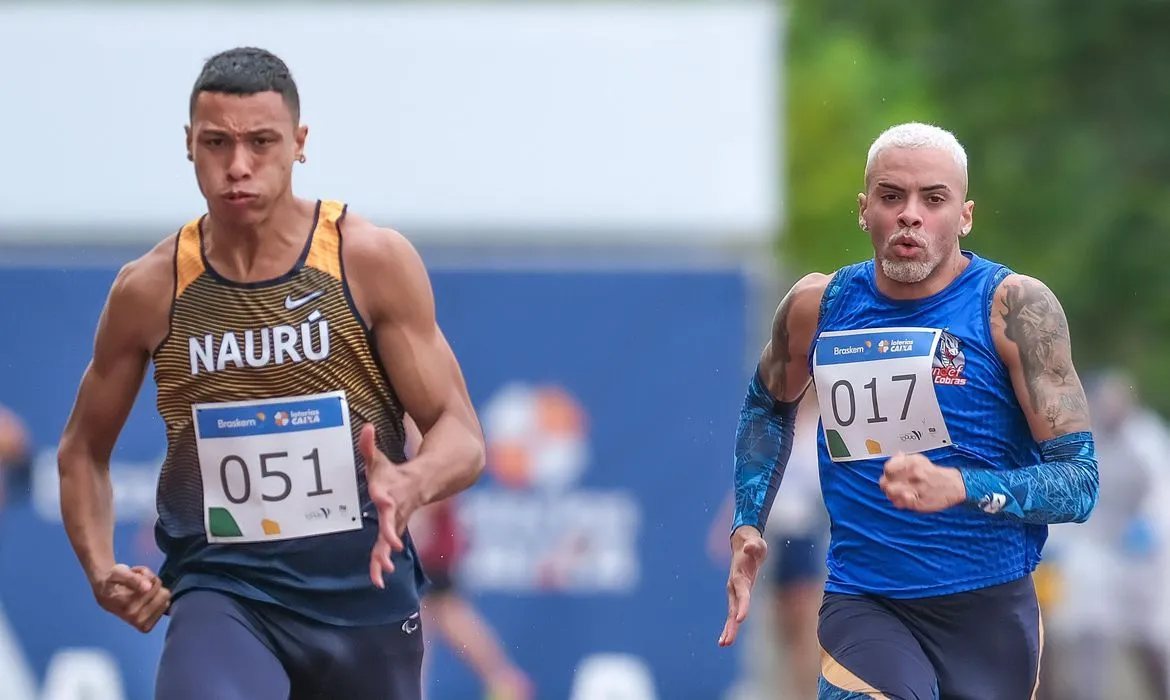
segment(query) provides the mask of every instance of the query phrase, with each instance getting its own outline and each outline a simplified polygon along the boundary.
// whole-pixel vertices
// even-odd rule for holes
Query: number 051
[[[242,504],[251,499],[252,487],[250,470],[245,460],[241,456],[229,454],[222,459],[220,467],[221,486],[226,497],[232,504]],[[277,502],[285,500],[291,494],[293,486],[292,479],[288,473],[273,466],[273,462],[288,458],[288,452],[259,454],[261,480],[275,479],[280,485],[278,494],[272,495],[262,492],[261,499],[268,502]],[[328,495],[334,490],[323,488],[321,468],[318,449],[314,448],[309,454],[304,455],[301,459],[312,463],[314,474],[315,489],[305,494],[309,497]],[[242,495],[234,495],[228,481],[228,469],[230,465],[237,465],[242,478]]]

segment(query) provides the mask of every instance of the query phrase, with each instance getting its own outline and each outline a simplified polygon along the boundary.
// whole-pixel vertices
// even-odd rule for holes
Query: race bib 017
[[[828,332],[820,334],[814,351],[813,373],[825,437],[831,458],[837,462],[888,457],[898,452],[915,453],[950,445],[951,441],[935,391],[932,364],[941,333],[939,329],[913,328],[887,328]]]

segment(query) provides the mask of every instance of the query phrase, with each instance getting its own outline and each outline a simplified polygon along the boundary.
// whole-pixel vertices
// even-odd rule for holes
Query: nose
[[[249,179],[251,171],[250,154],[247,148],[238,145],[233,151],[232,158],[227,171],[227,176],[230,182],[234,182]]]
[[[905,199],[906,205],[899,214],[898,219],[898,224],[900,228],[920,228],[923,222],[922,219],[920,205],[917,197],[912,196]]]

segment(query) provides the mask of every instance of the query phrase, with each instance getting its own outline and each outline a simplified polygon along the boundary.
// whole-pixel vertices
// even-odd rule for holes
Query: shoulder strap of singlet
[[[347,210],[347,204],[336,200],[322,200],[319,206],[318,221],[306,260],[305,265],[326,273],[338,280],[342,280],[341,252],[340,239],[341,235],[340,226]]]
[[[859,270],[865,263],[858,263],[841,268],[835,272],[827,286],[823,295],[819,309],[818,320],[818,326],[825,322],[836,306],[836,302],[840,299],[841,293]]]
[[[175,273],[175,289],[174,298],[178,299],[188,287],[198,279],[205,271],[201,240],[201,228],[202,216],[189,222],[181,228],[177,235],[174,265]]]
[[[996,267],[992,273],[988,275],[984,292],[983,317],[984,317],[989,339],[991,335],[990,319],[994,309],[994,301],[996,292],[1006,277],[1014,273],[1014,271],[1006,266],[996,263]]]

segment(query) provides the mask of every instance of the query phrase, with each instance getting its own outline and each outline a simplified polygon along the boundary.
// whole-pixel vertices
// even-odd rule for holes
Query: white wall
[[[92,226],[104,239],[155,240],[203,210],[182,142],[188,95],[203,60],[221,49],[244,44],[268,47],[289,62],[302,91],[303,119],[310,127],[307,164],[298,168],[297,188],[303,195],[342,198],[369,218],[423,235],[468,239],[486,235],[543,240],[586,232],[590,236],[642,234],[641,242],[671,242],[717,234],[737,242],[757,242],[772,233],[779,217],[779,14],[771,2],[600,4],[428,4],[312,4],[284,6],[227,3],[23,4],[0,7],[0,132],[8,136],[0,176],[0,240],[84,240]]]

